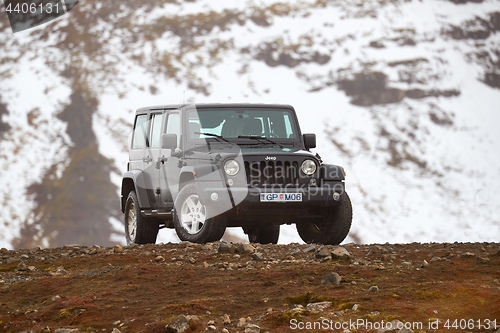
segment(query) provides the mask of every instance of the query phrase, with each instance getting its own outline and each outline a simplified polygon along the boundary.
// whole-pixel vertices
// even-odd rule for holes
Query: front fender
[[[193,181],[203,202],[208,204],[212,207],[207,213],[207,219],[221,214],[235,207],[239,204],[246,198],[248,191],[244,162],[241,153],[235,156],[226,156],[221,163],[230,159],[235,159],[240,166],[240,169],[238,173],[232,176],[228,176],[225,172],[220,170],[218,166],[213,164],[208,164],[188,166],[184,166],[181,170],[180,183],[183,184]],[[234,191],[231,185],[239,185],[238,190]],[[210,195],[217,194],[218,198],[214,199]],[[181,207],[175,207],[179,211]],[[178,204],[176,199],[176,205]]]
[[[213,164],[207,164],[205,165],[184,166],[181,170],[181,179],[185,178],[187,175],[191,175],[193,179],[201,178],[208,181],[214,181],[221,180],[219,171],[217,167]]]
[[[326,164],[322,164],[320,167],[320,178],[326,181],[340,181],[345,180],[345,176],[343,167],[336,165]]]

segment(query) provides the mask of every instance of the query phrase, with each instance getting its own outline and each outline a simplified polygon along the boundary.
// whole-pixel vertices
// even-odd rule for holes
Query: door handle
[[[157,160],[159,161],[159,162],[163,164],[164,164],[164,162],[168,161],[168,158],[164,156],[163,156]]]
[[[161,156],[163,157],[158,157],[158,159],[156,163],[156,168],[159,169],[160,169],[161,164],[165,164],[163,163],[168,160],[165,156]]]

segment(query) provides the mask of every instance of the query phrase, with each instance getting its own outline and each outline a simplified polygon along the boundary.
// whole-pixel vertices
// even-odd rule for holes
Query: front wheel
[[[175,202],[174,215],[174,224],[177,235],[183,241],[187,241],[197,243],[205,243],[220,240],[224,234],[226,227],[226,220],[220,216],[211,217],[211,207],[205,204],[199,194],[195,184],[188,184],[182,188],[177,197]]]
[[[297,230],[302,240],[307,243],[314,243],[336,245],[340,244],[348,235],[352,221],[352,207],[350,199],[345,191],[341,203],[330,210],[329,214],[319,219],[298,222],[296,225]]]
[[[277,244],[278,242],[280,231],[280,225],[271,225],[267,226],[260,226],[250,227],[245,231],[248,235],[249,242],[253,243],[268,244]]]
[[[127,198],[125,206],[125,232],[127,245],[138,244],[155,244],[159,228],[159,223],[155,219],[147,218],[141,215],[141,213],[137,197],[135,191],[131,191]]]

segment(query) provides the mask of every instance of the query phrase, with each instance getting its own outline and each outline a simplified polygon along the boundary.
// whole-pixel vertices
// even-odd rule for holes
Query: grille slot
[[[248,187],[271,187],[275,185],[298,185],[298,178],[299,166],[298,162],[292,161],[257,161],[251,162],[245,161],[245,169]]]

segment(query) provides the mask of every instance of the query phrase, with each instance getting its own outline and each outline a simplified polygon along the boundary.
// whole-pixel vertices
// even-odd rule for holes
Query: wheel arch
[[[134,171],[129,171],[124,174],[122,180],[121,195],[121,199],[120,203],[122,212],[125,213],[125,207],[126,201],[128,196],[131,191],[135,190],[139,204],[140,208],[149,208],[149,203],[147,191],[145,187],[145,182],[143,172],[139,170],[132,170]]]
[[[185,185],[194,180],[194,175],[193,171],[184,171],[180,174],[179,181],[179,193]]]
[[[345,180],[345,172],[343,167],[337,165],[327,164],[322,164],[320,167],[320,178],[321,178],[328,181],[341,181]]]
[[[211,180],[220,180],[220,176],[218,172],[214,172],[218,169],[214,165],[210,164],[205,165],[189,166],[183,167],[180,174],[179,179],[179,191],[188,183],[196,179],[203,178],[204,181]]]

